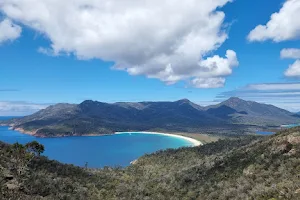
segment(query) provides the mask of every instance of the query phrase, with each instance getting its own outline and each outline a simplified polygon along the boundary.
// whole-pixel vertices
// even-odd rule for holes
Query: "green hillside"
[[[142,199],[157,200],[167,200],[172,199],[176,200],[211,199],[253,199],[257,200],[280,199],[300,199],[300,128],[294,128],[280,132],[275,135],[266,137],[245,136],[241,138],[222,140],[199,147],[162,151],[142,157],[133,165],[126,168],[106,168],[98,170],[84,169],[68,165],[64,165],[37,155],[30,162],[18,154],[14,146],[1,143],[0,148],[0,170],[0,193],[4,199],[111,199],[138,200]],[[17,169],[23,166],[21,174]]]

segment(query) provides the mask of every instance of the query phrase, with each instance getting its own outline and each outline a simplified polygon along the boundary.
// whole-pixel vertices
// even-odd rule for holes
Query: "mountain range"
[[[38,136],[48,137],[113,133],[120,131],[144,131],[149,130],[195,132],[203,131],[210,132],[224,130],[228,131],[237,130],[247,130],[247,128],[261,128],[278,127],[283,124],[300,123],[300,117],[286,110],[271,105],[263,104],[251,101],[247,101],[234,97],[229,99],[216,105],[203,107],[186,99],[173,102],[128,102],[106,103],[88,100],[78,104],[58,104],[50,106],[29,116],[14,119],[0,123],[2,125],[10,126],[14,129]]]

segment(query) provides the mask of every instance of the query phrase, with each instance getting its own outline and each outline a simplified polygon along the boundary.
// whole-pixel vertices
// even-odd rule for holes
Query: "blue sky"
[[[294,111],[300,111],[300,66],[297,62],[300,58],[300,22],[294,19],[300,16],[300,6],[298,0],[254,0],[250,1],[238,0],[231,2],[227,0],[212,0],[192,1],[185,3],[175,0],[172,6],[166,1],[145,1],[127,0],[122,3],[111,1],[112,7],[102,7],[108,0],[99,1],[99,5],[91,0],[78,0],[80,4],[73,7],[72,0],[67,0],[62,3],[56,0],[51,3],[47,1],[38,1],[34,4],[30,1],[2,0],[0,6],[0,115],[21,115],[31,113],[48,105],[60,102],[77,103],[90,99],[107,102],[128,101],[174,101],[182,98],[186,98],[203,105],[213,104],[234,95],[242,98],[276,105]],[[69,4],[72,5],[67,11],[68,18],[59,11]],[[26,7],[35,5],[31,12],[27,12]],[[161,6],[165,11],[155,11]],[[277,16],[270,18],[275,12]],[[48,12],[52,15],[44,14]],[[285,20],[281,20],[283,15]]]

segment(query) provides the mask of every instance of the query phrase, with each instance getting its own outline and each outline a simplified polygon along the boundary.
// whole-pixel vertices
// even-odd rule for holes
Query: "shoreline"
[[[10,127],[10,130],[12,130],[20,132],[20,133],[32,136],[35,136],[36,132],[35,130],[35,132],[31,131],[25,131],[24,129],[20,128],[16,128]]]
[[[2,127],[8,127],[9,131],[10,130],[16,131],[22,134],[33,136],[37,138],[55,138],[72,137],[88,137],[105,136],[109,136],[114,134],[96,134],[94,133],[82,135],[63,135],[49,136],[43,135],[45,134],[38,135],[35,133],[39,130],[33,131],[26,131],[22,128],[15,128],[11,125],[0,125]]]
[[[115,134],[126,134],[130,133],[137,134],[147,134],[162,135],[166,136],[179,138],[190,142],[191,143],[193,144],[190,146],[194,147],[203,145],[203,143],[202,142],[192,138],[180,135],[167,133],[155,132],[147,132],[143,131],[141,132],[115,132]]]
[[[178,134],[165,133],[159,132],[155,132],[139,131],[121,132],[117,132],[110,134],[94,134],[76,135],[58,135],[54,137],[48,137],[44,135],[36,135],[36,132],[38,131],[25,131],[24,129],[20,128],[15,128],[12,126],[8,126],[10,130],[12,130],[20,132],[20,133],[32,136],[39,138],[50,138],[69,137],[91,137],[108,136],[122,134],[134,133],[135,134],[149,134],[162,135],[166,136],[179,138],[187,141],[191,143],[192,145],[190,146],[194,147],[203,145],[204,144],[200,141],[196,139]]]

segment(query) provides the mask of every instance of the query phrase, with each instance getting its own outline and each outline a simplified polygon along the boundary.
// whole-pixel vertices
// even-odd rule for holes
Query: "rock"
[[[285,154],[292,150],[293,146],[290,142],[286,141],[282,141],[284,142],[281,142],[281,144],[279,144],[276,146],[272,148],[272,152],[275,154],[279,153],[281,154]]]
[[[255,166],[253,165],[251,165],[249,166],[243,170],[243,174],[246,176],[250,176],[254,175],[255,171]]]
[[[291,156],[296,154],[297,153],[296,149],[292,149],[285,155]]]
[[[18,190],[19,189],[19,185],[11,183],[7,183],[6,186],[8,190]]]
[[[296,194],[300,194],[300,188],[295,191]]]
[[[130,164],[132,165],[136,164],[138,160],[133,160],[135,161],[131,161]]]
[[[296,144],[300,144],[300,137],[299,136],[295,136],[291,135],[289,136],[288,137],[288,142],[294,145]]]
[[[5,174],[4,176],[5,180],[10,181],[8,180],[13,180],[14,179],[13,175],[9,174]]]

